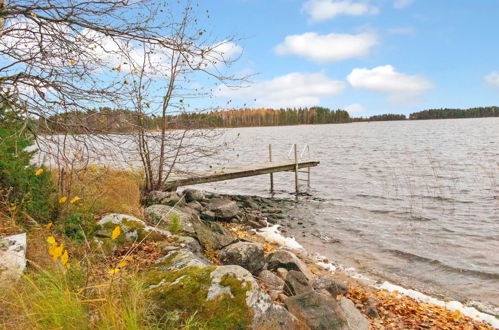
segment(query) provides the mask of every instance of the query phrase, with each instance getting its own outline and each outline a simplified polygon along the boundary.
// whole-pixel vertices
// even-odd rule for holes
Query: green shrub
[[[42,167],[42,171],[37,172],[38,168],[30,163],[36,151],[27,151],[27,149],[34,144],[34,136],[26,123],[26,120],[7,102],[5,98],[0,97],[0,190],[8,193],[8,202],[15,205],[18,210],[24,212],[37,221],[49,222],[54,210],[52,199],[56,190],[51,178],[50,172]]]
[[[181,220],[180,216],[176,213],[172,213],[169,217],[170,217],[170,221],[168,225],[168,229],[171,233],[176,234],[181,233],[183,230],[182,223],[181,225]]]
[[[64,225],[63,230],[65,235],[80,243],[84,242],[85,237],[92,237],[95,231],[95,223],[93,215],[87,213],[73,212],[66,218],[63,224]]]

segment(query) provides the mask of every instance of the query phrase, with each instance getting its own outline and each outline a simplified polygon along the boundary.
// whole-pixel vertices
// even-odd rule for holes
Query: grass
[[[2,206],[0,197],[0,236],[26,231],[28,236],[27,258],[28,266],[21,279],[13,285],[0,288],[0,329],[206,329],[194,311],[162,310],[159,318],[155,312],[157,307],[149,295],[143,280],[143,271],[151,262],[151,255],[160,255],[158,251],[143,250],[134,246],[125,247],[135,259],[128,261],[129,265],[121,267],[117,266],[124,260],[122,255],[110,255],[94,242],[92,235],[98,219],[104,214],[119,213],[142,217],[140,176],[130,172],[90,166],[77,173],[66,174],[63,191],[58,198],[67,197],[62,200],[54,200],[58,215],[40,222],[20,223],[10,204]],[[63,265],[60,256],[55,262],[48,251],[49,244],[47,240],[52,235],[58,244],[63,244],[69,255],[69,268]],[[169,228],[174,232],[182,232],[181,219],[173,214]],[[113,275],[108,272],[118,268],[120,270]],[[76,197],[80,199],[69,202]]]

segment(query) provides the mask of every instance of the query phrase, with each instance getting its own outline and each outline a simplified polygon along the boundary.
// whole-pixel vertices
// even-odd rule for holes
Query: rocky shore
[[[428,304],[423,304],[404,296],[373,288],[340,272],[332,272],[326,260],[318,260],[308,254],[292,239],[287,239],[279,234],[275,226],[285,217],[284,211],[292,201],[267,199],[259,197],[222,195],[187,189],[180,193],[155,191],[144,199],[144,219],[122,214],[109,214],[99,220],[96,240],[109,255],[119,261],[125,257],[140,270],[148,296],[158,313],[170,310],[176,310],[195,315],[211,329],[411,329],[429,328],[450,329],[494,329],[487,324],[478,322],[459,312]],[[123,233],[116,239],[112,237],[117,225]]]

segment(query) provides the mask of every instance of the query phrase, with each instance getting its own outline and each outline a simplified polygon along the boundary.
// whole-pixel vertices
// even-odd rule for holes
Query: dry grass
[[[141,204],[141,190],[140,188],[141,178],[140,174],[127,171],[113,169],[93,166],[88,166],[85,169],[66,177],[64,191],[63,195],[67,196],[69,201],[76,196],[82,198],[78,202],[81,209],[99,216],[108,213],[122,213],[140,217],[143,215]]]

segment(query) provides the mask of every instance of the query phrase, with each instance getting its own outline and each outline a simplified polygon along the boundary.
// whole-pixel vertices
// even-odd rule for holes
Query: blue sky
[[[246,89],[234,91],[223,88],[215,95],[221,99],[231,99],[236,107],[245,104],[250,107],[305,106],[321,105],[333,108],[347,108],[358,117],[382,113],[408,113],[428,108],[499,105],[499,1],[495,0],[350,0],[217,0],[202,4],[210,11],[213,18],[209,25],[217,36],[232,34],[244,38],[238,42],[245,51],[233,70],[237,72],[258,73],[252,80],[253,84]]]

